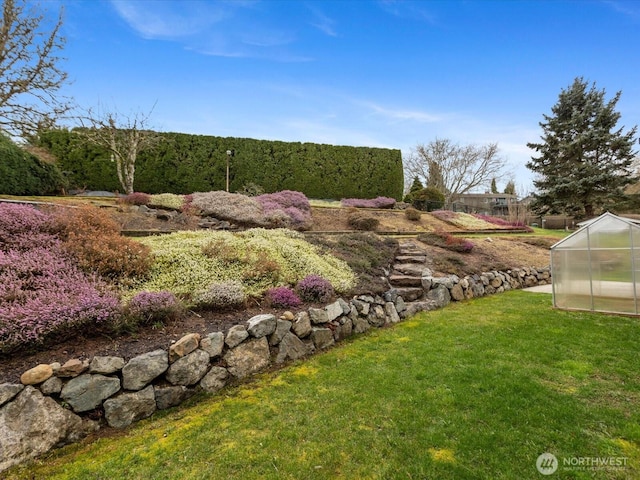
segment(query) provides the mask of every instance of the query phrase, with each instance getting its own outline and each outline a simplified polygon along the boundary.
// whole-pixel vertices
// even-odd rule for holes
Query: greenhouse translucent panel
[[[563,249],[588,248],[588,239],[586,230],[585,230],[574,233],[572,236],[567,237],[561,244],[555,248],[559,250]]]
[[[554,272],[553,281],[555,307],[568,308],[591,309],[591,297],[590,274],[589,251],[585,249],[580,250],[554,250],[552,253],[552,259]]]
[[[588,228],[590,248],[628,248],[631,242],[630,233],[630,225],[620,220],[613,218],[604,218]]]
[[[593,310],[612,312],[629,313],[635,313],[636,308],[635,303],[632,265],[631,258],[631,249],[603,249],[591,251]]]

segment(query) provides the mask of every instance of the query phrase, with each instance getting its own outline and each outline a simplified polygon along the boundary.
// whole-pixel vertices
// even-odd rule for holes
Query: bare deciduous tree
[[[505,160],[499,154],[498,145],[494,143],[482,146],[472,145],[461,146],[448,139],[437,139],[426,145],[418,145],[405,162],[406,175],[412,177],[417,176],[425,181],[427,185],[434,186],[444,193],[447,204],[455,201],[458,196],[469,192],[479,187],[487,186],[493,178],[500,177],[505,166]]]
[[[69,110],[69,100],[57,95],[67,80],[67,75],[59,66],[62,59],[58,56],[64,45],[64,39],[60,34],[62,23],[62,9],[51,31],[46,31],[45,16],[37,11],[35,7],[27,8],[26,0],[3,0],[0,28],[0,127],[11,135],[26,137],[41,128],[50,128],[57,118]]]
[[[124,115],[115,111],[103,111],[99,108],[88,110],[85,115],[78,117],[82,128],[78,131],[86,140],[109,151],[112,159],[116,164],[118,179],[124,190],[128,194],[133,193],[137,155],[143,149],[153,146],[160,141],[160,136],[155,132],[149,129],[149,121],[153,108],[147,113],[138,112],[130,115]]]

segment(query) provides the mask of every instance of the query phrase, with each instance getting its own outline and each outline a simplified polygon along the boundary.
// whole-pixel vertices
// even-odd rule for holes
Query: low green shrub
[[[157,194],[151,195],[147,204],[151,207],[157,207],[181,211],[183,209],[185,202],[185,196],[168,193],[164,193],[162,194]]]
[[[406,218],[411,221],[419,221],[421,218],[421,212],[413,207],[410,207],[406,209],[405,208],[404,213]]]
[[[353,228],[357,230],[366,231],[374,231],[378,227],[379,223],[378,219],[367,214],[356,210],[357,211],[350,211],[348,214],[348,224]]]

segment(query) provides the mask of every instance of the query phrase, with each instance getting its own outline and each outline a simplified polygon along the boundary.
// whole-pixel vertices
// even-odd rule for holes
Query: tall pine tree
[[[581,77],[575,79],[570,87],[561,91],[558,101],[551,109],[553,115],[543,115],[544,119],[540,124],[543,130],[542,143],[528,143],[528,147],[536,151],[539,156],[531,158],[526,167],[539,175],[533,184],[538,188],[532,208],[541,213],[559,213],[590,217],[625,197],[622,189],[632,181],[631,164],[637,152],[633,151],[637,126],[624,133],[624,127],[616,128],[621,114],[614,110],[622,92],[617,92],[611,100],[605,102],[605,91],[596,89],[595,82],[591,86]]]

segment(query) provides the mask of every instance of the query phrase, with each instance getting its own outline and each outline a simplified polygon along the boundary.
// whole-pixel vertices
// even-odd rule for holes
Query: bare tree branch
[[[130,115],[124,115],[116,111],[105,111],[100,108],[87,110],[85,114],[77,117],[82,129],[78,131],[86,140],[109,151],[113,160],[116,164],[116,168],[119,182],[127,194],[134,192],[134,184],[137,155],[142,150],[153,146],[159,142],[161,137],[149,128],[149,120],[154,107],[147,113],[137,112]]]
[[[499,154],[498,144],[493,143],[482,146],[473,145],[461,146],[448,139],[437,139],[426,145],[418,145],[414,151],[409,155],[405,163],[406,176],[422,178],[428,186],[434,186],[444,193],[447,203],[453,202],[459,196],[489,184],[492,178],[500,177],[505,166],[506,162]]]
[[[37,12],[35,6],[27,10],[25,0],[3,0],[2,15],[0,26],[0,128],[14,136],[26,137],[38,131],[38,129],[51,127],[59,117],[70,109],[70,100],[59,96],[58,92],[67,81],[67,74],[59,66],[62,59],[57,55],[63,48],[65,42],[60,32],[64,12],[61,8],[57,21],[50,32],[44,30],[45,16]]]

